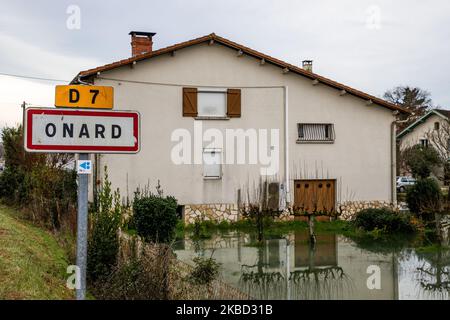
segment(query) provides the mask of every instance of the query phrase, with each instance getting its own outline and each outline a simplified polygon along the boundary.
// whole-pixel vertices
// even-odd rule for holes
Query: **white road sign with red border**
[[[138,112],[134,111],[113,111],[73,110],[49,108],[29,108],[25,110],[25,149],[30,152],[86,153],[135,153],[139,152],[140,146],[140,117]]]

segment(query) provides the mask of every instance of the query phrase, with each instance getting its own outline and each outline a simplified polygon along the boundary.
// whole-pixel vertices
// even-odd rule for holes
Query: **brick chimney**
[[[131,35],[131,42],[132,56],[140,55],[140,54],[152,52],[152,47],[153,43],[152,38],[156,33],[148,32],[132,31],[128,34]]]

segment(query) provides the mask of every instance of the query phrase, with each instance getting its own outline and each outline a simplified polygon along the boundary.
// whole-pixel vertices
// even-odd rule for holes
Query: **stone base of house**
[[[191,224],[197,221],[210,221],[214,222],[219,223],[223,221],[232,222],[238,221],[239,215],[238,208],[236,204],[231,204],[193,204],[184,206],[184,222],[187,224]]]
[[[349,221],[353,219],[358,212],[364,209],[374,208],[372,209],[387,208],[395,211],[399,211],[400,207],[398,205],[394,205],[388,201],[348,201],[338,205],[338,212],[340,213],[339,218],[341,220]]]
[[[223,221],[230,222],[235,222],[242,218],[241,217],[237,204],[227,203],[223,204],[192,204],[184,206],[184,220],[185,224],[191,224],[196,222],[209,221],[219,223]],[[396,206],[387,201],[347,201],[338,205],[339,219],[348,221],[353,219],[356,214],[363,209],[374,208],[388,208],[397,211],[401,208],[398,205]],[[280,216],[276,218],[276,221],[292,221],[295,217],[291,209],[285,209]]]

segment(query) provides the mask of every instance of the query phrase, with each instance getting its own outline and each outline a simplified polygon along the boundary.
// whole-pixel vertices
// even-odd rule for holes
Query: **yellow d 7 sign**
[[[55,107],[80,108],[109,109],[113,109],[113,104],[114,96],[113,87],[105,86],[72,85],[57,85],[55,91]]]

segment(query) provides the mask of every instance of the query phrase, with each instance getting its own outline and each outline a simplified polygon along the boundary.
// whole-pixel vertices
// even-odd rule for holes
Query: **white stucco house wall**
[[[105,154],[96,157],[97,173],[91,185],[91,191],[101,178],[103,165],[107,165],[111,183],[120,189],[123,196],[132,196],[134,189],[148,185],[153,189],[159,179],[165,194],[176,196],[188,222],[197,214],[201,214],[210,219],[224,219],[235,220],[239,218],[238,206],[254,196],[252,192],[261,181],[274,182],[268,187],[270,196],[281,208],[298,207],[308,211],[346,211],[358,207],[395,203],[395,121],[397,114],[409,112],[394,104],[313,73],[311,61],[304,61],[303,67],[295,66],[213,34],[157,50],[152,49],[154,33],[131,32],[133,57],[110,64],[80,72],[71,83],[113,86],[115,94],[115,110],[138,110],[141,116],[141,147],[139,153],[128,155]]]

